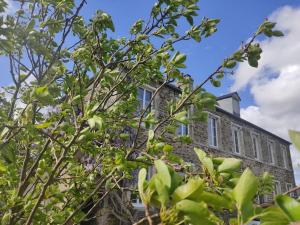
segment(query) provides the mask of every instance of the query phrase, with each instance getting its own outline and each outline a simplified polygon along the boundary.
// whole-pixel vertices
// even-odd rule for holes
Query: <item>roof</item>
[[[181,88],[180,88],[175,85],[171,83],[167,83],[166,86],[175,91],[179,93],[183,92],[182,91]]]
[[[241,100],[241,99],[238,94],[237,92],[233,92],[231,93],[217,97],[217,101],[220,100],[222,100],[228,98],[233,98],[231,97],[237,98],[240,102]]]
[[[241,118],[241,117],[235,115],[217,106],[216,109],[216,111],[218,111],[222,113],[226,114],[231,117],[242,122],[259,130],[265,133],[266,133],[271,136],[280,140],[289,145],[291,144],[290,142],[272,133],[271,132],[264,129],[246,120]]]

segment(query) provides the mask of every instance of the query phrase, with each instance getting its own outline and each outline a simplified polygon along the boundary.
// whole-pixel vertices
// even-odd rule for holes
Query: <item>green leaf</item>
[[[249,55],[248,60],[248,62],[250,66],[257,68],[258,66],[258,60],[254,57],[250,57]]]
[[[155,187],[158,194],[157,200],[161,203],[162,207],[164,207],[166,206],[168,201],[169,201],[169,190],[168,192],[169,188],[164,184],[164,181],[162,181],[160,176],[159,176],[154,180],[155,184]]]
[[[153,140],[155,135],[153,130],[149,130],[148,133],[148,140],[151,141]]]
[[[165,144],[163,147],[163,151],[166,153],[170,153],[173,149],[173,146],[168,144]]]
[[[258,215],[261,221],[261,225],[289,225],[290,223],[289,219],[288,218],[279,208],[275,206],[271,206],[271,207],[266,208],[263,212]]]
[[[206,153],[202,150],[198,148],[194,148],[194,150],[196,153],[198,157],[198,158],[202,164],[205,169],[207,169],[208,172],[212,175],[214,175],[214,169],[212,159],[206,156]]]
[[[190,200],[189,200],[186,199],[181,201],[176,204],[176,209],[181,212],[185,215],[185,219],[190,223],[187,224],[198,225],[215,225],[215,223],[209,220],[210,215],[206,205],[204,202],[200,202],[200,203]]]
[[[31,31],[31,29],[32,31],[35,25],[35,20],[33,19],[31,20],[30,21],[27,26],[26,29],[27,32]]]
[[[198,199],[202,201],[203,201],[210,206],[214,207],[216,209],[223,209],[221,208],[231,209],[233,206],[232,202],[228,199],[224,198],[225,197],[214,193],[207,192],[203,192],[199,195]]]
[[[224,63],[224,67],[231,69],[235,67],[236,65],[236,61],[234,60],[228,60]]]
[[[203,180],[200,178],[193,178],[193,177],[189,179],[187,183],[180,186],[176,188],[173,194],[173,203],[178,202],[181,200],[186,199],[195,194],[200,195],[203,189]]]
[[[143,168],[139,171],[138,178],[138,188],[139,194],[143,203],[147,203],[145,202],[146,198],[145,200],[144,189],[144,184],[146,179],[147,171],[145,168]]]
[[[210,80],[211,82],[214,87],[220,87],[221,86],[221,82],[219,80],[211,79]]]
[[[185,124],[186,126],[188,123],[187,112],[185,111],[184,111],[177,113],[174,117],[174,119],[181,123]]]
[[[88,119],[88,123],[90,127],[91,129],[92,127],[92,129],[96,127],[101,130],[103,127],[103,119],[99,116],[94,115],[92,118]]]
[[[295,147],[300,151],[300,133],[299,131],[289,130],[289,135],[292,142]]]
[[[48,127],[51,126],[52,122],[46,122],[41,124],[37,124],[36,123],[35,128],[39,129],[43,129]]]
[[[6,167],[2,161],[0,161],[0,172],[5,172],[6,171]]]
[[[274,30],[276,31],[272,31],[272,35],[278,37],[284,36],[283,32],[282,32],[278,30]]]
[[[290,220],[296,222],[296,221],[300,221],[300,203],[296,200],[288,196],[284,195],[280,195],[276,197],[275,201],[276,203],[283,212],[287,215]]]
[[[188,15],[186,16],[185,16],[187,20],[191,26],[194,24],[193,17],[189,15]]]
[[[236,201],[239,209],[241,210],[247,203],[247,202],[251,201],[256,194],[258,186],[258,179],[257,179],[249,168],[247,168],[243,173],[238,181],[238,182],[233,191],[233,194]]]
[[[178,52],[177,51],[171,60],[172,61],[173,61],[175,65],[179,65],[185,62],[186,58],[186,55],[182,54],[181,54]]]
[[[168,166],[161,160],[156,160],[154,163],[157,173],[157,175],[161,180],[166,187],[170,188],[171,186],[171,177]]]
[[[242,161],[240,159],[230,158],[225,158],[222,163],[218,166],[218,172],[228,172],[235,171],[240,169],[241,163]]]
[[[88,118],[88,123],[91,129],[92,128],[93,129],[94,128],[96,123],[95,122],[94,118],[90,118],[89,120]]]
[[[35,88],[35,92],[36,96],[40,97],[44,97],[48,95],[49,95],[48,86],[44,85],[46,86],[42,86]]]
[[[2,130],[0,137],[3,138],[5,134],[10,130],[8,129],[10,128],[6,127]]]

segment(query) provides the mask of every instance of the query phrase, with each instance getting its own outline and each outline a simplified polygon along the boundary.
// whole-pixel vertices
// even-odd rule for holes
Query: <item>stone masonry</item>
[[[175,153],[183,157],[184,160],[193,163],[197,164],[198,162],[197,158],[193,150],[195,147],[199,147],[206,151],[209,154],[228,157],[234,157],[242,159],[244,168],[249,167],[257,175],[267,172],[271,173],[276,181],[280,183],[280,192],[283,193],[287,191],[287,186],[295,187],[295,183],[289,147],[291,143],[241,118],[236,114],[217,106],[215,112],[209,112],[209,114],[217,118],[217,139],[218,147],[212,147],[208,145],[208,123],[200,122],[194,122],[188,125],[189,134],[193,141],[191,144],[173,143]],[[158,118],[162,117],[165,113],[166,105],[180,94],[180,90],[177,86],[169,85],[162,89],[155,99],[153,107]],[[241,129],[241,143],[240,145],[241,151],[239,155],[233,151],[233,139],[232,126],[235,125]],[[255,160],[254,153],[254,149],[253,145],[252,134],[256,135],[258,139],[259,152],[260,158]],[[271,141],[274,144],[273,163],[270,162],[271,153],[266,144]],[[231,98],[238,93],[228,94],[228,98]],[[286,151],[286,162],[284,163],[284,151]],[[265,201],[271,200],[272,196],[268,196]],[[145,87],[147,89],[151,91],[151,88]]]

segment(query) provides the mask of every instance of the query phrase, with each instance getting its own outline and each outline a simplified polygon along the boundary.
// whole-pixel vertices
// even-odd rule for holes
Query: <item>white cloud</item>
[[[12,0],[6,0],[4,1],[8,4],[7,5],[6,9],[4,13],[0,13],[0,15],[10,15],[15,13],[17,9],[16,3]]]
[[[273,38],[264,40],[260,42],[263,51],[261,60],[257,69],[249,67],[246,63],[240,64],[236,72],[234,83],[231,87],[232,91],[237,91],[249,86],[252,95],[256,104],[241,110],[241,116],[245,119],[250,121],[288,140],[288,129],[293,129],[300,130],[300,44],[299,40],[300,34],[300,28],[299,24],[300,18],[300,8],[293,8],[288,5],[277,10],[270,16],[270,20],[277,23],[276,28],[284,32],[285,36],[281,38]],[[300,162],[300,154],[292,146],[291,150],[295,173],[296,180],[300,185],[300,170],[298,165]]]

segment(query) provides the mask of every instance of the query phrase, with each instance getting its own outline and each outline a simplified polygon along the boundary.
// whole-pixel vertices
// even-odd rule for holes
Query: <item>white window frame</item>
[[[143,94],[142,105],[142,109],[145,110],[148,104],[146,106],[146,93],[147,91],[151,93],[151,97],[150,99],[152,98],[154,90],[154,88],[150,86],[140,86],[142,87],[138,87],[138,89],[143,89]],[[150,112],[153,108],[153,104],[151,104],[150,108]]]
[[[293,189],[293,184],[291,183],[286,183],[286,191],[288,191],[292,189]],[[290,197],[294,197],[294,192],[290,193],[289,192]]]
[[[280,181],[276,180],[274,180],[274,190],[273,195],[275,196],[279,194],[281,194],[282,190],[281,191],[281,186]],[[278,186],[278,190],[277,188]]]
[[[276,164],[275,161],[275,157],[276,159],[275,154],[275,142],[271,140],[268,140],[267,142],[267,146],[270,157],[270,164],[274,165]],[[269,147],[272,146],[271,148]]]
[[[289,159],[288,154],[288,148],[284,145],[281,144],[280,147],[281,147],[281,151],[283,155],[283,161],[284,167],[285,169],[289,169],[289,162],[288,157]]]
[[[260,161],[262,157],[261,156],[261,149],[260,138],[258,133],[252,132],[251,135],[252,146],[253,152],[253,154],[255,150],[255,146],[254,139],[256,139],[256,156],[257,154],[256,158],[254,153],[254,157],[255,159]]]
[[[209,147],[216,148],[218,148],[219,145],[218,140],[218,125],[219,117],[216,116],[210,113],[208,115],[208,143]],[[212,129],[211,122],[210,124],[210,119],[216,120],[215,121],[215,137],[213,137],[213,133],[214,133]],[[214,144],[214,140],[215,138],[215,142]],[[212,140],[212,144],[211,142]]]
[[[233,145],[233,152],[236,154],[241,155],[242,153],[242,143],[243,139],[242,134],[242,127],[236,124],[231,124],[232,137]],[[237,131],[238,145],[239,152],[236,151],[237,147],[236,149],[235,133],[233,132]]]
[[[182,123],[179,123],[179,125],[176,131],[176,135],[180,136],[184,136],[189,135],[189,126],[188,124],[186,125]],[[186,134],[185,132],[186,130]]]

